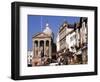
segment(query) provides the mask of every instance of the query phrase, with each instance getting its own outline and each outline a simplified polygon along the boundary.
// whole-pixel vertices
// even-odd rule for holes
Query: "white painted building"
[[[79,23],[71,24],[66,23],[68,22],[63,23],[63,26],[62,24],[59,30],[59,32],[56,39],[57,41],[57,50],[58,54],[62,54],[60,53],[65,54],[67,54],[68,51],[72,52],[71,56],[72,55],[73,55],[75,59],[76,60],[77,57],[80,59],[78,59],[78,63],[81,63],[86,64],[87,62],[87,57],[88,59],[87,54],[87,33],[88,35],[87,26],[87,18],[83,17],[82,18],[81,16],[80,21]],[[75,63],[76,61],[73,60]],[[69,60],[71,61],[70,58]],[[76,58],[76,54],[77,56]]]
[[[81,43],[86,43],[87,41],[87,26],[85,21],[82,21],[82,26],[80,30],[81,36]]]
[[[59,51],[65,49],[69,49],[70,51],[74,51],[70,49],[72,48],[70,47],[74,47],[76,44],[76,40],[77,42],[76,37],[77,39],[76,35],[76,31],[74,29],[74,25],[68,25],[66,22],[60,27],[59,32],[56,39],[57,43],[56,42],[57,46],[57,51]]]
[[[27,61],[28,65],[32,64],[33,53],[34,52],[30,50],[30,51],[27,52]]]
[[[59,34],[57,34],[56,43],[57,49],[57,53],[60,49],[60,45],[59,40]]]
[[[76,33],[77,32],[73,31],[67,35],[66,38],[66,42],[68,45],[68,49],[73,52],[72,47],[74,48],[76,44]]]
[[[60,27],[59,32],[56,39],[57,41],[56,40],[57,44],[56,42],[57,46],[57,51],[61,50],[65,48],[71,50],[69,51],[73,51],[72,48],[72,47],[75,48],[75,46],[79,47],[80,45],[80,41],[82,45],[82,43],[85,43],[87,42],[87,29],[86,22],[85,21],[81,21],[83,22],[81,24],[82,24],[80,28],[80,24],[81,23],[76,23],[76,25],[72,24],[68,24],[65,22],[66,23],[62,23],[64,24]]]

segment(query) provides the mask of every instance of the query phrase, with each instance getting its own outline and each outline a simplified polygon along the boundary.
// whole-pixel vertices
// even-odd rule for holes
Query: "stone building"
[[[34,66],[38,65],[36,66],[44,65],[44,63],[48,63],[49,62],[44,62],[47,60],[52,58],[52,30],[50,29],[48,24],[46,24],[46,26],[44,30],[42,31],[44,32],[39,33],[32,37],[33,49],[34,54],[33,52],[33,54],[32,65]]]
[[[82,49],[82,63],[85,64],[87,63],[88,59],[88,54],[87,56],[88,52],[87,53],[88,47],[87,49],[88,45],[88,28],[87,21],[88,21],[86,17],[82,18],[80,20],[80,28],[81,26],[80,31],[80,45]]]
[[[35,34],[32,38],[32,51],[28,51],[28,65],[31,66],[36,66],[53,65],[57,64],[60,65],[79,64],[87,64],[88,60],[87,50],[88,48],[87,49],[88,43],[88,35],[87,37],[88,31],[87,18],[85,17],[81,17],[80,20],[80,22],[73,24],[68,24],[66,21],[61,25],[57,34],[56,40],[56,44],[52,41],[54,41],[54,35],[48,23],[47,22],[45,28],[42,32]]]
[[[71,47],[75,45],[76,43],[76,33],[74,29],[74,25],[70,25],[66,22],[64,22],[62,26],[61,24],[61,26],[58,33],[57,42],[57,48],[58,50],[56,51],[60,51],[66,49],[70,49],[71,51]]]
[[[83,17],[82,18],[81,16],[80,21],[81,22],[73,24],[69,24],[66,22],[63,23],[60,28],[56,39],[57,41],[57,45],[56,43],[57,47],[57,51],[58,53],[63,55],[63,54],[67,55],[63,57],[67,57],[68,61],[70,61],[69,65],[70,64],[76,64],[74,63],[73,63],[73,59],[75,63],[78,59],[78,63],[81,63],[79,64],[83,63],[83,64],[87,63],[87,18]]]
[[[27,62],[29,67],[33,66],[32,65],[33,52],[32,50],[28,50],[27,57]]]

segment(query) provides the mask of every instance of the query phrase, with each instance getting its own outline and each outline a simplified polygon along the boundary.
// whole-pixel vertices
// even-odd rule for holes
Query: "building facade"
[[[88,35],[87,26],[87,18],[83,17],[82,18],[81,16],[80,21],[81,22],[73,24],[69,24],[66,22],[63,23],[60,28],[57,36],[60,36],[58,37],[57,38],[57,52],[60,54],[65,54],[67,58],[67,59],[70,63],[68,64],[75,64],[75,62],[81,64],[86,64],[87,62],[87,33]]]
[[[32,50],[28,50],[27,57],[27,62],[29,67],[33,66],[32,65],[33,52]]]
[[[88,26],[87,21],[88,21],[86,17],[81,17],[80,20],[80,22],[72,24],[68,24],[66,21],[61,25],[57,34],[56,40],[56,44],[52,41],[54,41],[54,35],[48,23],[47,22],[45,28],[42,32],[35,34],[32,38],[32,50],[30,51],[28,51],[28,55],[27,59],[28,57],[27,63],[28,61],[28,66],[37,66],[54,65],[61,65],[78,64],[87,64],[88,62],[88,51],[87,53],[88,47]]]
[[[48,24],[46,24],[46,26],[44,30],[42,31],[44,32],[39,33],[32,37],[33,49],[34,54],[33,52],[32,66],[36,66],[45,65],[43,64],[48,63],[47,60],[50,59],[51,59],[52,55],[52,30],[50,29]]]
[[[88,28],[87,21],[88,21],[86,17],[82,18],[80,20],[80,27],[81,25],[80,32],[80,43],[82,50],[82,60],[83,64],[86,64],[88,60],[88,56],[87,53],[88,55],[87,49],[88,51]]]

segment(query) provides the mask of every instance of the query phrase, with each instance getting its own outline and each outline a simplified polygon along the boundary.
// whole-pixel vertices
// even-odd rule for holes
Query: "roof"
[[[69,23],[68,28],[74,29],[76,27],[75,24],[70,24]]]
[[[31,38],[50,38],[52,37],[42,32],[40,33],[38,33]]]
[[[76,27],[76,23],[74,24],[63,23],[63,25],[59,28],[59,32],[61,32],[61,30],[63,30],[65,28],[71,29],[75,29]]]
[[[50,35],[51,37],[52,35],[52,30],[50,28],[48,23],[47,22],[46,27],[43,32],[46,34]]]

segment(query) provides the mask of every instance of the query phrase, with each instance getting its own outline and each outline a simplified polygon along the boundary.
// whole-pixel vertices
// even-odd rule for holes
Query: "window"
[[[74,36],[70,37],[70,41],[72,41],[76,39],[76,35],[72,35]]]

